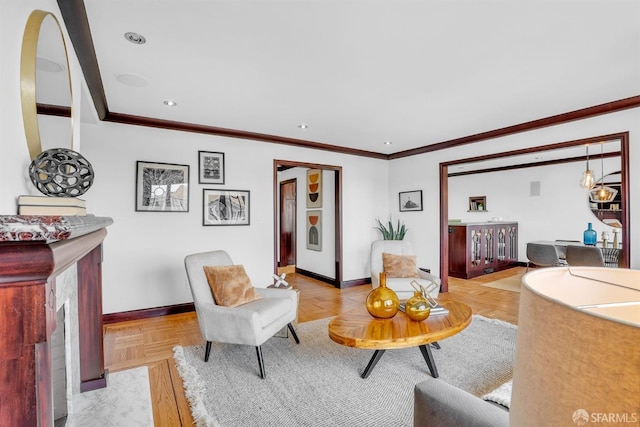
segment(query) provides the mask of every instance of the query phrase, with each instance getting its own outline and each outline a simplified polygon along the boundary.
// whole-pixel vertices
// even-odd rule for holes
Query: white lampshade
[[[509,417],[511,426],[636,425],[640,422],[640,271],[627,269],[586,267],[541,268],[524,276],[521,292],[512,397]]]

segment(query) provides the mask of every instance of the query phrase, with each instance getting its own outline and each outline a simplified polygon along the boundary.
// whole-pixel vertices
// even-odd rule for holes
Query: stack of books
[[[17,202],[18,208],[18,215],[41,215],[45,216],[49,215],[64,216],[84,216],[87,214],[86,209],[86,201],[82,199],[69,197],[52,197],[42,196],[20,195]]]

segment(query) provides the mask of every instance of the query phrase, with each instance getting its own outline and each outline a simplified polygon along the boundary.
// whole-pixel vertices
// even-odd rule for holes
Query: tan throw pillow
[[[230,265],[228,266],[203,266],[204,270],[215,301],[219,306],[235,307],[261,298],[261,296],[257,293],[245,271],[243,265]]]
[[[419,278],[418,274],[415,255],[399,255],[387,253],[383,253],[383,269],[389,278]]]

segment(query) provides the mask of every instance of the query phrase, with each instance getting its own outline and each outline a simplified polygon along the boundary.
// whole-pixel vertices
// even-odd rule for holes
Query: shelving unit
[[[468,212],[487,212],[486,197],[487,196],[476,196],[474,197],[469,197],[469,208]]]

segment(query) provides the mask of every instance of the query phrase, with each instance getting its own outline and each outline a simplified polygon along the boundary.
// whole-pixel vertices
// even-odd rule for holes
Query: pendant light
[[[616,189],[604,185],[604,180],[603,147],[603,143],[601,143],[601,160],[602,178],[600,181],[600,185],[596,188],[594,188],[589,192],[591,201],[599,203],[608,203],[613,201],[618,192]]]
[[[580,186],[585,189],[590,190],[595,187],[596,182],[594,173],[589,169],[589,146],[587,143],[586,148],[586,156],[587,158],[586,169],[584,172],[580,181]]]

